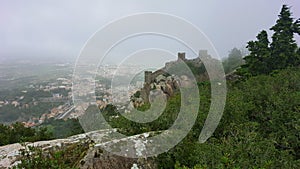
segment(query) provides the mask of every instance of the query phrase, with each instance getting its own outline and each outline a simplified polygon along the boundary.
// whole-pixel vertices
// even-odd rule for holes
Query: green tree
[[[37,129],[36,128],[35,138],[36,136],[35,140],[47,140],[55,138],[53,137],[53,133],[49,131],[47,127],[41,127]]]
[[[242,66],[244,72],[242,72],[243,74],[248,73],[247,75],[255,75],[262,74],[266,73],[270,71],[268,66],[267,63],[268,58],[270,57],[270,53],[268,35],[266,31],[264,30],[257,35],[257,41],[249,41],[247,47],[250,52],[250,54],[244,58],[246,64]]]
[[[289,66],[295,66],[299,61],[299,57],[296,56],[297,46],[297,45],[294,39],[294,35],[295,33],[300,34],[300,20],[293,21],[289,7],[285,5],[284,4],[279,15],[279,18],[274,26],[269,29],[275,32],[274,33],[272,37],[272,42],[270,45],[271,52],[271,56],[269,62],[270,65],[272,69],[281,69],[285,68]]]
[[[28,128],[24,126],[25,125],[19,122],[17,122],[11,125],[12,128],[10,134],[10,142],[12,143],[21,142],[30,141],[34,141],[35,131],[33,128]]]
[[[6,125],[0,124],[0,146],[5,145],[10,143],[9,137],[10,127]]]
[[[224,69],[225,73],[229,73],[233,71],[240,66],[243,62],[243,56],[242,51],[236,48],[233,48],[233,49],[229,51],[229,53],[228,58],[227,58],[223,61]]]
[[[294,34],[300,34],[300,21],[298,18],[295,22],[291,15],[290,9],[284,4],[279,15],[279,18],[274,26],[269,29],[275,32],[272,36],[272,42],[270,43],[268,39],[268,35],[265,30],[261,31],[257,36],[257,41],[249,41],[247,47],[250,52],[250,54],[244,58],[245,64],[238,70],[238,74],[245,77],[254,76],[261,74],[269,74],[275,70],[278,70],[299,65],[300,61],[300,57],[297,53],[298,48],[296,43],[294,39]]]
[[[7,125],[0,124],[0,146],[14,143],[21,142],[31,142],[43,140],[48,140],[53,138],[52,133],[48,131],[48,130],[46,127],[30,128],[25,127],[24,124],[20,123],[21,122],[17,122],[9,126]]]

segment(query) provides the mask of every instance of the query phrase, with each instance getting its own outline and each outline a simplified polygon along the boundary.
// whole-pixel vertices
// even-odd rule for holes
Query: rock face
[[[129,158],[115,155],[103,150],[103,146],[111,146],[115,143],[127,141],[139,140],[138,138],[145,135],[149,136],[149,134],[142,134],[121,139],[120,140],[116,139],[113,140],[108,136],[117,133],[117,129],[108,129],[106,130],[101,130],[77,135],[64,139],[59,139],[47,141],[42,141],[31,143],[26,143],[26,146],[18,143],[4,146],[0,147],[0,169],[5,169],[17,165],[20,161],[20,149],[24,149],[30,146],[36,147],[40,148],[46,152],[49,150],[59,150],[66,146],[80,143],[89,142],[96,144],[96,145],[90,147],[86,155],[80,162],[78,167],[85,169],[99,169],[97,168],[106,169],[130,169],[135,167],[149,169],[157,168],[155,164],[155,160],[152,158]],[[134,149],[133,153],[138,154],[140,150],[138,147],[133,147]]]
[[[0,168],[3,169],[7,168],[18,163],[16,163],[16,159],[19,155],[19,150],[24,147],[20,144],[18,143],[14,144],[13,144],[0,147]]]
[[[153,169],[157,168],[153,159],[136,159],[123,157],[111,154],[105,151],[103,153],[101,150],[93,149],[88,153],[86,157],[82,160],[80,168],[85,169],[131,169],[135,168],[144,169]]]
[[[158,95],[164,95],[168,98],[174,95],[175,91],[177,91],[179,88],[179,81],[172,76],[164,75],[165,74],[161,74],[155,78],[154,79],[154,80],[149,83],[145,83],[143,89],[142,89],[138,92],[142,93],[137,97],[134,97],[134,95],[131,99],[132,105],[135,107],[139,107],[143,105],[144,103],[148,103],[155,99]]]

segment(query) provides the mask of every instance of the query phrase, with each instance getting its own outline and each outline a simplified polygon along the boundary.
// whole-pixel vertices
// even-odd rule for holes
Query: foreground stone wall
[[[123,139],[118,140],[118,139],[113,140],[109,139],[109,135],[116,133],[118,129],[109,129],[103,130],[95,131],[83,134],[76,135],[65,139],[59,139],[46,141],[42,141],[31,143],[26,143],[25,146],[19,143],[12,144],[3,146],[0,147],[0,169],[6,169],[13,166],[17,165],[20,161],[20,149],[24,149],[27,147],[32,146],[40,148],[46,152],[46,154],[48,150],[60,150],[66,146],[72,145],[80,143],[90,142],[97,143],[97,145],[93,146],[88,150],[86,155],[80,162],[78,167],[84,169],[99,169],[97,168],[106,169],[130,169],[135,167],[147,169],[154,169],[158,167],[155,164],[155,160],[152,158],[149,159],[145,158],[131,158],[123,157],[115,155],[103,150],[100,146],[106,146],[108,147],[120,141],[130,141],[138,139],[145,135],[145,133],[143,134],[133,136]],[[133,147],[134,149],[131,153],[138,153],[139,151],[138,147]]]

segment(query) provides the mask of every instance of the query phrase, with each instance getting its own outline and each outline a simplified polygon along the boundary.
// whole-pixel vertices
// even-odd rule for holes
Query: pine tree
[[[268,74],[276,70],[285,69],[283,68],[299,66],[300,62],[300,52],[294,39],[294,34],[300,35],[300,19],[294,21],[291,15],[290,9],[284,4],[278,17],[279,17],[274,26],[269,29],[275,32],[272,36],[272,43],[269,42],[267,32],[263,30],[257,36],[257,41],[249,41],[247,47],[250,53],[250,54],[244,58],[245,64],[236,72],[240,75],[245,77],[249,76],[253,76],[261,74]]]
[[[267,32],[264,30],[257,35],[257,41],[249,41],[247,47],[250,53],[249,55],[244,58],[244,59],[246,63],[245,65],[242,65],[242,67],[238,72],[239,74],[247,76],[268,73],[270,70],[267,64],[267,61],[270,56],[270,52],[268,36]]]
[[[295,66],[296,63],[298,63],[298,57],[296,56],[297,46],[297,45],[294,39],[294,33],[299,33],[300,30],[299,19],[294,22],[289,9],[286,5],[283,5],[283,6],[280,13],[279,18],[276,22],[276,24],[272,27],[269,29],[274,31],[274,33],[272,37],[272,42],[270,45],[271,51],[271,55],[268,65],[274,70],[278,69],[282,69],[291,66]]]

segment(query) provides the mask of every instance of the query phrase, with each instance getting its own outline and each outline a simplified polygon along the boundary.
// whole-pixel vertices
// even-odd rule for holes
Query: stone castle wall
[[[142,90],[141,88],[141,98],[145,101],[143,102],[149,103],[149,96],[151,88],[151,85],[159,75],[167,75],[167,70],[178,63],[179,61],[183,61],[187,63],[193,64],[196,67],[200,67],[202,64],[201,58],[205,59],[207,58],[211,58],[211,56],[209,55],[207,50],[201,50],[199,51],[199,55],[197,58],[191,59],[187,59],[186,57],[186,53],[182,52],[180,52],[178,53],[178,57],[176,61],[173,61],[165,63],[165,67],[156,71],[152,72],[153,71],[145,71],[144,74],[145,78],[144,82],[144,86]],[[201,78],[199,79],[205,80],[205,78]]]

